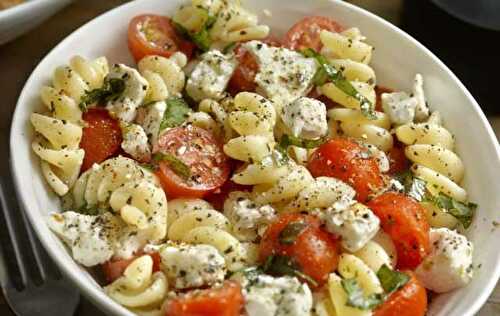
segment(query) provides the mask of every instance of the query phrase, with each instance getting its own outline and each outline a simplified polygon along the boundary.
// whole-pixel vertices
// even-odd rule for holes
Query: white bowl
[[[5,10],[0,11],[0,45],[5,43],[27,32],[35,27],[66,5],[74,0],[29,0],[29,1]]]
[[[492,221],[499,219],[496,213],[500,205],[500,149],[493,132],[477,103],[466,89],[445,65],[423,46],[393,25],[366,11],[341,1],[316,1],[288,0],[285,6],[283,1],[249,0],[248,7],[260,15],[263,23],[270,25],[274,33],[281,36],[291,24],[308,14],[325,15],[331,16],[345,26],[358,26],[376,48],[373,63],[380,84],[397,89],[410,90],[414,74],[418,72],[424,75],[426,92],[431,108],[441,111],[445,120],[445,124],[456,136],[459,155],[463,158],[466,168],[465,185],[469,192],[471,200],[479,203],[480,207],[468,235],[475,245],[474,263],[481,266],[472,282],[466,287],[448,294],[439,296],[430,307],[430,315],[473,315],[484,303],[498,280],[500,273],[500,252],[498,248],[500,232],[493,229]],[[11,129],[11,149],[13,173],[21,200],[41,242],[61,269],[85,295],[106,312],[115,315],[133,315],[108,298],[88,273],[74,262],[61,242],[49,230],[43,218],[47,213],[59,209],[58,199],[49,190],[40,173],[38,159],[31,150],[33,132],[28,119],[32,111],[41,108],[39,93],[41,86],[48,83],[55,67],[69,60],[72,55],[79,54],[88,57],[107,56],[111,62],[133,63],[128,51],[126,40],[127,26],[130,19],[137,14],[156,12],[171,15],[180,4],[181,0],[142,0],[129,3],[100,16],[73,33],[50,52],[36,68],[27,82],[19,98]],[[271,10],[273,17],[265,17],[262,13],[263,9]]]

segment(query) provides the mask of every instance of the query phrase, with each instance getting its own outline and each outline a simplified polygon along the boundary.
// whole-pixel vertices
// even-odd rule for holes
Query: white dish
[[[8,9],[0,11],[0,45],[5,43],[27,32],[35,27],[62,8],[73,1],[71,0],[31,0]]]
[[[285,7],[279,1],[254,0],[246,4],[250,10],[259,14],[263,23],[269,25],[275,34],[281,35],[296,21],[306,15],[328,15],[346,26],[358,26],[376,48],[372,64],[378,75],[378,82],[382,85],[397,89],[410,90],[413,74],[419,71],[426,79],[426,94],[432,108],[440,111],[443,115],[447,126],[456,136],[459,154],[463,159],[466,166],[465,186],[470,194],[470,199],[480,204],[473,224],[467,235],[476,245],[474,263],[481,266],[473,280],[467,287],[436,298],[430,307],[429,315],[473,315],[486,300],[493,289],[500,275],[500,252],[495,241],[500,239],[500,231],[494,229],[492,222],[500,219],[495,213],[500,205],[500,181],[500,148],[493,132],[479,106],[467,90],[443,63],[424,47],[399,29],[370,13],[341,1],[321,0],[306,2],[299,0],[288,0]],[[115,315],[132,315],[129,311],[112,301],[85,270],[75,263],[60,240],[49,231],[44,216],[58,209],[58,199],[49,189],[40,173],[38,158],[32,153],[31,144],[33,133],[29,123],[29,116],[32,111],[41,108],[39,89],[48,82],[53,69],[76,54],[91,58],[104,55],[112,62],[134,63],[127,49],[126,36],[128,22],[134,15],[153,12],[172,16],[174,10],[184,1],[143,0],[133,2],[113,10],[95,19],[72,34],[50,52],[32,73],[19,98],[11,129],[11,155],[13,172],[20,198],[40,240],[62,270],[86,296],[107,313]],[[263,14],[263,8],[272,11],[272,18]]]

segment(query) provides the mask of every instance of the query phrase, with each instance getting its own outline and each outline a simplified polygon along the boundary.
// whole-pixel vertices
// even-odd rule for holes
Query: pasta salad
[[[271,30],[236,0],[190,0],[171,17],[149,14],[135,16],[129,23],[127,41],[136,65],[110,64],[105,57],[89,59],[74,55],[66,65],[55,68],[51,83],[40,90],[45,110],[31,114],[30,120],[35,132],[32,149],[40,159],[41,171],[50,189],[61,198],[61,210],[47,217],[49,228],[67,245],[76,263],[103,272],[100,282],[108,296],[137,315],[194,316],[303,316],[356,316],[425,315],[431,295],[452,291],[468,284],[473,276],[473,245],[463,234],[472,223],[475,208],[461,184],[465,165],[455,152],[455,137],[444,126],[439,112],[431,110],[426,99],[423,76],[415,73],[412,91],[396,91],[379,86],[370,63],[374,49],[358,28],[338,24],[332,17],[308,16],[295,23],[282,38],[271,35]]]

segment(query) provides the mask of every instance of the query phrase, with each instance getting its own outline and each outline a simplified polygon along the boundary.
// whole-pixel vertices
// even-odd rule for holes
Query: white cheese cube
[[[139,125],[141,125],[149,139],[150,144],[154,146],[156,143],[160,130],[160,126],[163,119],[164,114],[166,110],[167,106],[166,102],[162,101],[158,101],[146,106],[142,107],[138,110],[136,121]]]
[[[123,139],[121,145],[122,149],[129,154],[135,159],[142,162],[146,162],[150,160],[151,156],[151,151],[149,145],[148,138],[144,130],[140,125],[135,124],[132,124],[122,127],[122,135]]]
[[[413,122],[415,115],[415,111],[417,104],[417,99],[409,95],[405,92],[395,92],[393,93],[383,93],[381,96],[382,103],[382,107],[384,111],[389,117],[391,122],[397,125],[407,124]]]
[[[234,55],[225,55],[216,50],[211,50],[201,56],[201,61],[196,66],[192,72],[187,82],[186,89],[189,96],[198,102],[204,99],[210,99],[219,100],[224,97],[224,91],[237,65],[237,62]]]
[[[245,310],[248,316],[297,316],[310,315],[312,307],[312,294],[307,284],[300,282],[297,278],[286,276],[277,278],[266,275],[257,275],[250,280],[243,280],[242,284],[244,288],[243,292],[245,299]]]
[[[430,230],[430,242],[432,246],[431,252],[417,268],[416,271],[417,276],[426,288],[438,293],[444,293],[466,285],[471,281],[473,274],[472,258],[473,252],[473,247],[472,243],[468,241],[466,237],[454,231],[447,228],[438,228]]]
[[[259,41],[251,41],[242,45],[254,55],[259,66],[259,71],[255,78],[255,82],[265,95],[277,104],[278,110],[282,107],[295,101],[299,97],[307,95],[312,87],[312,80],[318,68],[316,61],[312,58],[307,58],[297,52],[285,48],[273,47]]]
[[[276,217],[276,212],[271,205],[257,205],[256,203],[249,199],[250,193],[246,192],[236,191],[230,193],[224,204],[224,213],[233,226],[233,233],[240,241],[252,241],[256,240],[258,236],[262,236],[267,227]]]
[[[209,245],[181,245],[177,247],[168,246],[163,247],[160,251],[161,261],[163,269],[169,279],[169,283],[178,289],[195,288],[207,285],[211,285],[224,280],[225,270],[225,261],[216,248]]]
[[[324,103],[315,99],[304,97],[300,97],[293,102],[283,107],[281,117],[285,125],[291,133],[292,136],[307,139],[316,139],[326,135],[328,128],[326,113],[326,107]]]
[[[380,221],[369,208],[358,202],[347,207],[341,204],[335,204],[326,210],[323,219],[326,223],[326,227],[329,232],[341,236],[341,244],[347,251],[354,252],[360,249],[370,240],[375,236],[379,229]]]
[[[106,108],[118,119],[125,122],[132,122],[136,115],[136,110],[139,105],[141,105],[146,95],[149,84],[146,79],[142,77],[138,71],[132,68],[122,64],[116,64],[111,67],[110,72],[106,78],[106,80],[113,79],[119,79],[124,81],[125,88],[121,95],[115,99],[108,101]]]

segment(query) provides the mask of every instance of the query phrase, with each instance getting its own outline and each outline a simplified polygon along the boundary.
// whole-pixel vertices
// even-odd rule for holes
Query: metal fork
[[[5,273],[0,281],[5,298],[14,313],[19,316],[67,316],[74,315],[80,300],[80,295],[77,289],[68,281],[64,279],[35,236],[24,212],[19,206],[9,170],[1,173],[0,180],[0,244],[6,269]]]

